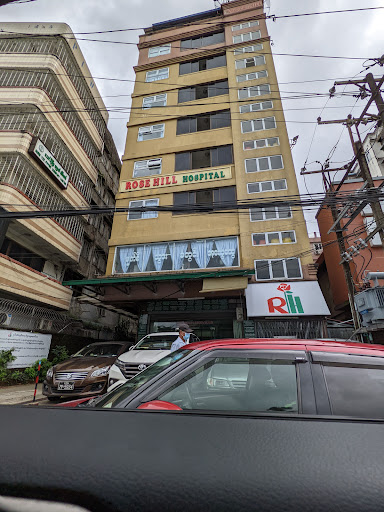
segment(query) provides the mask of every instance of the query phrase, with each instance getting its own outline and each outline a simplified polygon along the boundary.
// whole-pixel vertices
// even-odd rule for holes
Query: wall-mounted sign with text
[[[32,140],[30,147],[28,151],[31,156],[43,167],[58,184],[61,188],[66,189],[68,186],[69,176],[58,162],[38,138],[34,137]]]
[[[146,178],[126,181],[122,181],[120,187],[120,192],[128,192],[143,189],[159,188],[183,185],[197,185],[203,183],[207,183],[227,179],[231,179],[232,175],[230,166],[225,168],[210,170],[205,170],[198,172],[184,172],[171,175],[161,176],[154,176]]]

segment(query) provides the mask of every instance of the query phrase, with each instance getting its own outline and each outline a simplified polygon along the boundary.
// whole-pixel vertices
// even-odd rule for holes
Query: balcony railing
[[[99,108],[95,100],[90,93],[90,91],[82,72],[75,59],[67,43],[64,38],[48,36],[50,37],[39,37],[28,38],[18,37],[4,37],[0,38],[0,53],[43,54],[54,55],[59,59],[66,70],[69,78],[78,92],[81,99],[88,111],[90,116],[103,139],[106,127],[105,121],[99,111]]]
[[[225,237],[221,238],[199,239],[135,245],[123,246],[116,247],[113,273],[118,274],[171,271],[208,269],[239,266],[239,249],[237,237]]]
[[[43,143],[51,152],[69,175],[71,181],[89,203],[93,186],[93,184],[91,180],[77,161],[72,155],[63,141],[58,136],[41,111],[33,105],[27,105],[21,106],[13,106],[5,105],[1,107],[2,113],[0,117],[0,130],[15,130],[19,131],[23,130],[31,132],[40,139]]]
[[[27,159],[20,155],[4,155],[0,157],[0,183],[8,184],[13,186],[27,196],[33,203],[45,209],[62,209],[67,207],[71,207],[70,203],[64,200],[62,196],[42,178],[29,162]],[[80,242],[82,241],[84,228],[84,221],[79,217],[51,217],[56,221]]]
[[[28,71],[13,69],[0,69],[0,87],[15,87],[16,83],[18,87],[40,88],[45,91],[57,108],[61,116],[68,125],[74,134],[76,138],[95,166],[97,166],[99,156],[99,152],[81,121],[77,113],[74,112],[74,107],[67,97],[58,80],[53,73],[45,69],[37,70],[28,70]]]

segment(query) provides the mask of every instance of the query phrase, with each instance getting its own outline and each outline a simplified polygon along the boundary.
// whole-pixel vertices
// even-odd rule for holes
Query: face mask
[[[184,338],[185,343],[189,343],[190,337],[190,333],[185,333]]]

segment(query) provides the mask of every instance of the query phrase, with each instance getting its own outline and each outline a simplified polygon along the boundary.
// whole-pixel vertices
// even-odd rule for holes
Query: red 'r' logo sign
[[[290,291],[291,287],[291,286],[285,283],[281,283],[277,289],[278,290],[283,292],[288,291]]]

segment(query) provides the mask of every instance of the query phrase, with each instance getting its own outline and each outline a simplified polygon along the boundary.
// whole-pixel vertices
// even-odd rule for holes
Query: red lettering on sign
[[[153,186],[159,186],[160,180],[160,178],[153,178]]]
[[[169,176],[167,176],[166,179],[166,183],[167,185],[171,184],[171,182]]]
[[[150,187],[150,179],[146,179],[145,182],[145,187]]]
[[[132,184],[132,188],[135,189],[138,187],[138,182],[136,181],[135,180]]]
[[[267,300],[269,312],[273,313],[276,311],[282,314],[288,314],[288,311],[284,310],[282,306],[286,306],[286,300],[281,297],[274,297]],[[274,301],[278,301],[275,305]]]
[[[164,177],[162,177],[161,180],[161,185],[164,185]]]
[[[139,188],[143,188],[144,186],[144,180],[140,180],[139,184]]]
[[[176,176],[172,176],[172,184],[177,184],[177,180]]]
[[[126,184],[125,189],[127,190],[131,190],[131,182],[126,182]]]

